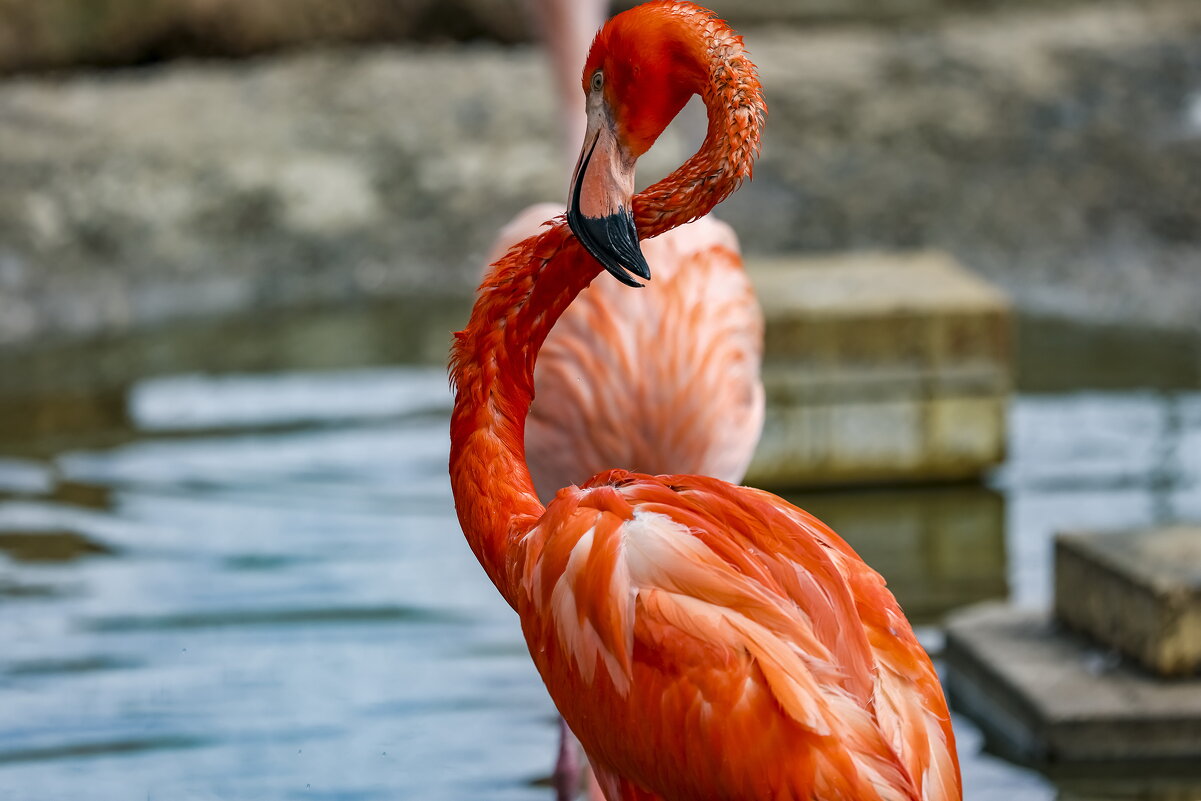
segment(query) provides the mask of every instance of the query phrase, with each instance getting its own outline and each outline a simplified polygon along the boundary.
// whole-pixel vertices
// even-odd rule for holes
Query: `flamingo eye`
[[[593,74],[591,80],[591,90],[594,92],[599,92],[603,87],[604,82],[603,73],[599,70]]]

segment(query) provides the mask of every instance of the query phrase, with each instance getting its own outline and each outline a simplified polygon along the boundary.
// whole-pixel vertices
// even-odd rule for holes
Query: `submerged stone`
[[[0,531],[0,551],[7,553],[13,560],[29,562],[50,562],[67,561],[87,556],[113,554],[113,549],[76,532],[65,530],[51,531]]]

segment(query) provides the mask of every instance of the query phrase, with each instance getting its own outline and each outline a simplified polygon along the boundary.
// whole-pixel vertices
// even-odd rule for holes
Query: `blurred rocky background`
[[[529,202],[561,197],[566,181],[546,67],[519,0],[0,0],[0,357],[28,346],[141,331],[185,319],[230,319],[275,311],[360,304],[391,297],[467,298],[497,227]],[[1201,367],[1201,7],[1197,0],[990,2],[983,0],[711,0],[741,30],[762,73],[770,108],[766,147],[754,181],[721,208],[751,254],[940,248],[1010,292],[1025,319],[1140,329]],[[671,130],[654,150],[647,174],[662,174],[696,146],[693,133]]]

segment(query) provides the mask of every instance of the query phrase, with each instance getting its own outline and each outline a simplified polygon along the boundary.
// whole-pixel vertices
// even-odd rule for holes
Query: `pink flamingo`
[[[685,473],[708,475],[739,483],[746,472],[763,425],[764,395],[760,375],[763,328],[762,315],[742,263],[736,235],[729,226],[708,215],[642,243],[642,251],[656,278],[640,293],[628,293],[618,283],[604,282],[586,288],[561,317],[540,351],[534,379],[536,398],[526,424],[526,457],[540,498],[547,503],[556,491],[615,465],[650,474]],[[565,130],[574,147],[583,140],[585,121],[575,72],[603,18],[609,0],[536,0]],[[489,260],[495,262],[513,245],[537,233],[546,220],[563,213],[563,207],[544,202],[527,208],[503,229],[491,250]],[[581,783],[581,770],[572,736],[560,718],[560,743],[553,777],[558,800],[568,801]]]
[[[738,36],[710,12],[690,3],[657,0],[613,18],[596,38],[583,73],[589,122],[566,216],[510,249],[486,276],[466,330],[457,333],[450,366],[457,392],[451,425],[450,471],[459,519],[470,545],[499,591],[518,612],[531,655],[559,710],[582,743],[607,799],[960,799],[961,791],[949,715],[933,668],[883,581],[839,537],[807,513],[770,494],[695,475],[650,476],[613,469],[561,490],[543,507],[525,460],[525,422],[535,390],[535,362],[540,345],[571,301],[604,268],[624,284],[651,277],[637,243],[706,213],[750,175],[765,109],[757,77]],[[702,149],[667,178],[634,197],[633,166],[693,92],[703,96],[711,119]]]

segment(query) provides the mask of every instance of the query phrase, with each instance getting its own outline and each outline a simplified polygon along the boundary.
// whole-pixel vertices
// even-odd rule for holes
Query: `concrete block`
[[[1011,384],[1010,306],[1004,295],[955,263],[946,253],[913,254],[877,253],[750,262],[748,267],[766,315],[764,377],[768,406],[763,437],[747,481],[775,486],[970,479],[999,462],[1004,456],[1006,406]]]
[[[948,621],[945,653],[946,683],[952,706],[974,718],[989,737],[991,747],[1013,758],[1051,763],[1116,762],[1195,765],[1201,758],[1201,679],[1163,680],[1096,650],[1085,639],[1056,627],[1048,613],[1016,609],[1002,604],[984,604],[953,615]]]
[[[1060,534],[1055,544],[1055,615],[1061,622],[1131,657],[1150,670],[1165,677],[1201,673],[1201,525],[1180,525],[1157,529],[1106,534]]]

